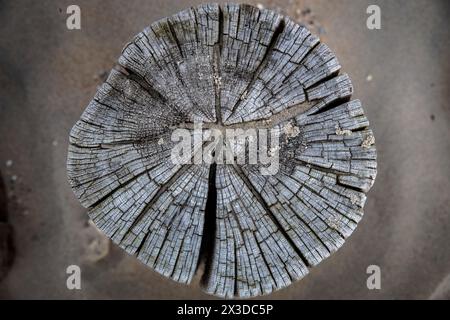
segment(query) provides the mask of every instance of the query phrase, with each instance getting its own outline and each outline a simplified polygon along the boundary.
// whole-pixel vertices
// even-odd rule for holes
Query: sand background
[[[334,50],[344,69],[352,78],[355,90],[354,98],[361,99],[377,141],[379,173],[375,184],[368,196],[364,218],[341,250],[312,270],[305,279],[265,298],[282,299],[357,299],[450,298],[450,172],[449,29],[450,1],[382,1],[350,0],[283,1],[259,2],[267,7],[278,8],[303,21]],[[127,42],[147,25],[160,18],[173,14],[200,1],[151,0],[109,1],[18,1],[0,1],[0,167],[6,186],[9,219],[14,228],[16,253],[14,263],[8,275],[0,284],[0,298],[50,298],[65,299],[104,298],[173,299],[210,298],[200,290],[197,280],[190,286],[181,285],[159,276],[104,238],[87,221],[87,216],[68,185],[65,166],[69,132]],[[378,4],[382,11],[382,29],[374,32],[366,28],[366,9],[369,4]],[[66,266],[77,264],[82,268],[82,290],[69,291],[66,287]],[[74,2],[81,7],[82,28],[79,32],[66,29],[66,8]],[[372,264],[380,266],[382,274],[381,290],[368,290],[366,268]]]

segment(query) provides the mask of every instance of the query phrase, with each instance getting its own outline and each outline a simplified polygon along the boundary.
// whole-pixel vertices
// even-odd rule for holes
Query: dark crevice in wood
[[[103,149],[100,145],[100,144],[91,145],[87,146],[85,145],[81,145],[75,142],[70,141],[69,144],[78,148],[82,149],[99,150]],[[80,139],[77,137],[75,137],[71,135],[70,137],[74,139]]]
[[[306,90],[311,90],[338,76],[340,72],[340,70],[337,70],[329,75],[310,85],[311,86],[304,87],[306,93]]]
[[[302,261],[307,267],[311,266],[310,264],[301,251],[295,244],[294,242],[283,227],[274,214],[267,203],[256,189],[248,178],[238,165],[232,165],[236,172],[243,181],[253,195],[268,214],[268,215],[277,227],[277,228],[288,242],[296,253],[300,257]]]
[[[360,126],[360,127],[353,129],[350,130],[355,133],[359,132],[363,132],[369,129],[369,127],[367,126]],[[371,160],[369,159],[364,159],[367,160]]]
[[[92,122],[88,120],[82,118],[79,120],[85,123],[94,127],[103,129],[104,127],[98,124]]]
[[[321,114],[325,112],[333,109],[345,103],[349,102],[351,97],[350,96],[348,97],[343,97],[337,98],[333,100],[328,103],[323,107],[316,111],[312,113],[308,114],[308,116],[313,116]],[[326,98],[325,96],[323,99]]]
[[[109,105],[104,103],[105,102],[98,101],[100,100],[94,97],[93,100],[94,101],[100,105],[101,105],[109,109],[111,109],[116,112],[118,111],[117,109]],[[107,82],[106,82],[106,83],[110,84]]]
[[[209,170],[207,198],[204,215],[204,221],[202,237],[196,271],[197,272],[201,263],[204,263],[205,269],[201,279],[202,284],[206,284],[209,277],[213,259],[216,241],[216,225],[217,203],[217,190],[216,183],[217,163],[212,163]]]
[[[359,187],[349,185],[341,182],[340,180],[339,182],[339,175],[336,180],[336,184],[342,187],[355,191],[359,193],[364,193],[365,191],[361,188],[357,188]],[[341,176],[349,176],[352,174],[341,174]]]

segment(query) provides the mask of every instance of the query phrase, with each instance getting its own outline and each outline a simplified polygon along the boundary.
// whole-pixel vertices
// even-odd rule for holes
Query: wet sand
[[[450,298],[450,171],[449,40],[448,17],[450,13],[449,1],[376,1],[382,11],[382,29],[374,32],[366,28],[366,8],[372,1],[321,1],[260,1],[263,5],[283,10],[307,23],[335,52],[345,72],[352,78],[355,90],[354,98],[361,100],[375,134],[378,153],[378,175],[373,189],[369,192],[364,217],[355,232],[339,251],[310,272],[308,277],[265,298],[272,299],[403,299]],[[200,290],[197,277],[191,286],[180,285],[164,278],[104,239],[87,221],[87,216],[68,185],[65,166],[69,131],[93,96],[101,80],[113,65],[127,41],[153,21],[177,12],[201,1],[76,1],[81,8],[82,28],[79,32],[66,29],[66,8],[72,1],[20,1],[1,1],[0,8],[0,28],[3,34],[0,46],[0,168],[5,180],[9,219],[15,230],[16,255],[13,267],[0,285],[0,298],[65,298],[178,299],[211,298]],[[66,267],[74,263],[82,268],[82,290],[69,291],[66,287]],[[381,290],[368,290],[366,268],[373,264],[380,266],[382,275]]]

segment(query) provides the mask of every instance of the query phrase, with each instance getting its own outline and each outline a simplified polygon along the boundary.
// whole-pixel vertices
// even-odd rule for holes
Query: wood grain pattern
[[[202,262],[205,266],[201,282],[206,292],[223,297],[252,297],[271,293],[305,276],[309,270],[340,248],[356,227],[362,217],[366,194],[376,177],[376,152],[373,135],[359,100],[349,101],[353,90],[349,76],[340,73],[339,62],[331,50],[304,27],[270,10],[260,10],[251,6],[206,4],[186,10],[154,23],[139,34],[124,49],[119,61],[71,131],[67,166],[69,181],[76,195],[96,225],[118,245],[161,274],[183,283],[190,283]],[[174,128],[192,125],[196,121],[202,121],[208,127],[276,128],[282,132],[280,150],[280,169],[276,175],[261,176],[259,165],[201,164],[175,165],[169,157],[174,144],[170,137]],[[290,134],[285,128],[295,128],[295,134]]]

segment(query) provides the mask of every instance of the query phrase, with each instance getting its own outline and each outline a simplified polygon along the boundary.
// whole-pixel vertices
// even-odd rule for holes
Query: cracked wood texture
[[[271,293],[305,276],[311,268],[340,248],[361,220],[366,196],[376,177],[376,152],[373,135],[359,100],[350,100],[353,89],[349,76],[340,73],[340,65],[332,51],[304,27],[270,10],[260,10],[249,5],[207,4],[189,9],[154,23],[139,34],[125,47],[117,64],[71,131],[67,166],[70,185],[95,224],[118,245],[161,274],[181,283],[190,283],[197,271],[202,270],[201,282],[205,292],[222,297],[252,297]],[[206,128],[275,128],[281,132],[280,167],[275,175],[261,175],[258,165],[214,164],[173,164],[169,155],[174,144],[171,140],[172,129],[192,124],[201,120]],[[198,152],[199,143],[192,146]]]

